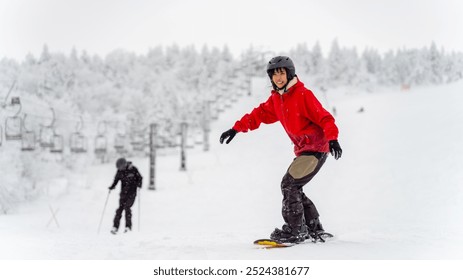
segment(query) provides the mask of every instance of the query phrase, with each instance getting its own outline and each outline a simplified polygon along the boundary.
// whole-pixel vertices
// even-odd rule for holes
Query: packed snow
[[[246,259],[362,260],[407,259],[427,260],[463,258],[463,212],[460,207],[463,202],[463,163],[460,158],[463,153],[463,109],[463,81],[447,85],[412,88],[408,90],[381,89],[368,93],[349,88],[340,88],[323,93],[320,89],[313,89],[321,102],[330,110],[336,109],[336,120],[340,130],[339,141],[343,149],[343,157],[337,161],[330,157],[320,172],[303,190],[317,205],[325,229],[336,236],[328,243],[304,244],[285,249],[273,250],[258,250],[252,243],[255,239],[268,237],[273,228],[282,226],[280,181],[293,158],[292,146],[280,124],[262,125],[259,130],[237,135],[229,145],[221,145],[218,140],[221,133],[231,127],[235,121],[267,98],[270,89],[264,80],[255,79],[251,96],[244,96],[213,123],[210,137],[211,147],[207,153],[198,148],[187,150],[187,171],[180,171],[180,155],[178,151],[159,155],[156,159],[156,190],[148,190],[149,176],[149,158],[129,158],[144,176],[144,184],[133,208],[133,232],[114,235],[109,233],[117,206],[120,186],[112,193],[107,192],[116,172],[115,163],[89,164],[86,170],[80,170],[72,177],[68,176],[47,181],[46,192],[33,202],[22,204],[13,211],[0,215],[0,259],[7,260],[201,260]],[[309,80],[302,79],[310,89]],[[103,216],[100,233],[98,226]]]

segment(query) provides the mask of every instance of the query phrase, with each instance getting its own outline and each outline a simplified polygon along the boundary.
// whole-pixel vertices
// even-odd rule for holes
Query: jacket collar
[[[298,82],[299,84],[299,81],[297,77],[297,76],[295,77],[289,81],[286,87],[284,88],[286,89],[276,90],[277,94],[278,92],[281,96],[282,95],[290,90],[290,88],[297,84]]]

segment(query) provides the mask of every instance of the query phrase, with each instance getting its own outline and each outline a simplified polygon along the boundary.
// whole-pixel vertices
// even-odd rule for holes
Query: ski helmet
[[[289,81],[296,76],[295,71],[295,67],[293,62],[289,57],[285,56],[278,56],[273,58],[268,62],[267,67],[267,73],[271,80],[275,69],[284,68],[286,69],[288,82]]]
[[[123,170],[127,165],[127,160],[124,158],[119,158],[116,162],[116,166],[118,170]]]

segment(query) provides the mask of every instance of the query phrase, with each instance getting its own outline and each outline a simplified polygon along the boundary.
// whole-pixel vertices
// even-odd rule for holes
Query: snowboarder
[[[124,232],[128,232],[132,230],[132,223],[131,219],[132,215],[131,208],[134,204],[137,193],[137,188],[142,188],[142,177],[135,166],[129,161],[124,158],[119,158],[116,162],[117,172],[115,176],[113,184],[109,188],[109,190],[113,190],[116,186],[119,181],[121,181],[121,190],[120,194],[119,207],[116,212],[111,233],[116,234],[119,228],[121,217],[122,219],[122,212],[125,211],[125,216],[126,220]]]
[[[322,106],[312,92],[304,86],[295,73],[295,67],[293,61],[288,56],[278,56],[271,59],[267,65],[267,70],[273,89],[268,100],[261,104],[236,122],[232,128],[224,132],[220,138],[220,143],[226,141],[227,145],[240,132],[258,129],[261,123],[270,124],[279,121],[294,144],[294,152],[296,156],[282,179],[281,190],[283,195],[282,206],[282,215],[285,222],[281,229],[277,228],[271,233],[270,238],[282,242],[298,243],[310,238],[317,241],[325,233],[319,218],[319,214],[314,204],[304,193],[302,189],[318,172],[327,158],[329,151],[337,161],[341,156],[342,150],[338,141],[338,130],[333,116],[326,110]]]

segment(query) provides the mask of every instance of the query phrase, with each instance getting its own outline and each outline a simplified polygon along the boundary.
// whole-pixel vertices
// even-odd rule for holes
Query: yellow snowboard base
[[[290,247],[294,245],[293,243],[282,243],[275,240],[269,239],[259,239],[253,242],[255,243],[253,244],[258,245],[264,248],[281,248]]]

